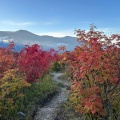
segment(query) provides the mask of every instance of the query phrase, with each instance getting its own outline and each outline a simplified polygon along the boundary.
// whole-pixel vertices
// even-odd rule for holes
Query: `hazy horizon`
[[[74,31],[76,29],[82,29],[87,30],[89,29],[89,25],[93,23],[97,26],[98,30],[105,32],[106,34],[119,33],[120,33],[120,16],[119,11],[120,1],[118,0],[114,1],[110,0],[102,0],[98,1],[94,0],[76,0],[72,1],[66,0],[34,0],[36,1],[30,0],[19,0],[21,1],[15,0],[1,0],[0,3],[1,3],[0,12],[1,17],[0,18],[0,31],[10,31],[25,30],[29,31],[38,35],[47,35],[57,37],[71,36],[75,36]]]

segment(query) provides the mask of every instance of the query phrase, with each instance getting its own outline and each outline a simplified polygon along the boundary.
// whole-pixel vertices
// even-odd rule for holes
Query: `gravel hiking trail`
[[[34,116],[34,120],[55,120],[57,113],[57,112],[59,109],[60,105],[66,102],[68,98],[69,94],[69,89],[68,91],[67,87],[70,87],[70,83],[66,80],[59,79],[58,77],[64,74],[65,73],[51,73],[52,77],[52,80],[56,82],[57,82],[57,83],[60,87],[60,89],[58,93],[59,94],[57,94],[54,96],[53,97],[51,100],[46,103],[43,107],[39,108],[38,109],[38,110],[35,117]],[[64,86],[66,87],[61,87]]]

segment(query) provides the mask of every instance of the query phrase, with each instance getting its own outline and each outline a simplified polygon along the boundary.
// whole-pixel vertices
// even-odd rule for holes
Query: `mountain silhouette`
[[[76,45],[77,47],[78,43],[76,39],[76,37],[67,36],[63,37],[56,37],[45,35],[40,36],[26,30],[19,30],[14,32],[10,31],[0,31],[0,40],[2,41],[6,40],[10,41],[14,41],[16,44],[21,45],[25,45],[29,44],[27,45],[37,44],[41,45],[44,49],[55,48],[53,49],[58,49],[58,45],[59,46],[65,45],[67,49],[68,50],[70,51],[74,49]]]

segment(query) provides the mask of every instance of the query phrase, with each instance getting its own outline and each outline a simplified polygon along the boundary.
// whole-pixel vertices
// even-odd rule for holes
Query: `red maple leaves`
[[[54,59],[56,55],[56,51],[53,50],[55,49],[50,49],[50,51],[44,51],[41,46],[40,46],[36,44],[31,46],[26,46],[20,53],[18,59],[18,65],[21,72],[25,78],[26,78],[27,82],[35,82],[43,73],[47,71],[51,63]]]
[[[27,82],[33,82],[37,81],[37,80],[44,72],[48,71],[50,65],[55,59],[57,55],[57,52],[53,49],[48,50],[50,51],[44,51],[41,46],[37,45],[37,44],[30,46],[26,45],[20,52],[21,53],[16,52],[13,50],[14,46],[14,44],[12,41],[7,48],[0,48],[0,77],[2,77],[4,72],[10,69],[18,68],[21,74]]]
[[[109,102],[111,101],[111,97],[110,95],[114,93],[117,93],[120,86],[120,43],[119,45],[120,40],[120,36],[116,35],[111,35],[113,36],[107,37],[104,33],[97,31],[96,32],[93,28],[89,30],[91,31],[86,32],[81,30],[77,30],[78,41],[81,43],[79,47],[78,45],[74,50],[69,56],[67,62],[69,65],[69,70],[72,80],[73,78],[72,94],[71,94],[76,111],[86,113],[96,114],[100,115],[107,114],[105,111],[109,112],[108,108],[108,105],[106,105],[106,101],[113,105],[113,102]],[[117,42],[113,44],[113,42],[116,38]]]

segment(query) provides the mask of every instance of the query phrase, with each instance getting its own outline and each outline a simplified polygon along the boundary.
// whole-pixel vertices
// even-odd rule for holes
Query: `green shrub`
[[[23,118],[25,118],[27,120],[31,120],[35,110],[36,110],[38,105],[41,106],[42,106],[47,99],[56,92],[57,87],[56,83],[54,83],[51,79],[50,75],[45,75],[44,77],[40,78],[38,82],[34,83],[32,83],[30,87],[28,87],[21,89],[21,92],[24,96],[18,98],[17,101],[14,102],[14,107],[15,109],[11,111],[5,110],[7,111],[0,111],[3,113],[5,114],[0,114],[1,115],[0,118],[2,120],[17,120]]]
[[[52,70],[56,72],[60,71],[61,67],[60,69],[60,64],[56,61],[53,66]]]

